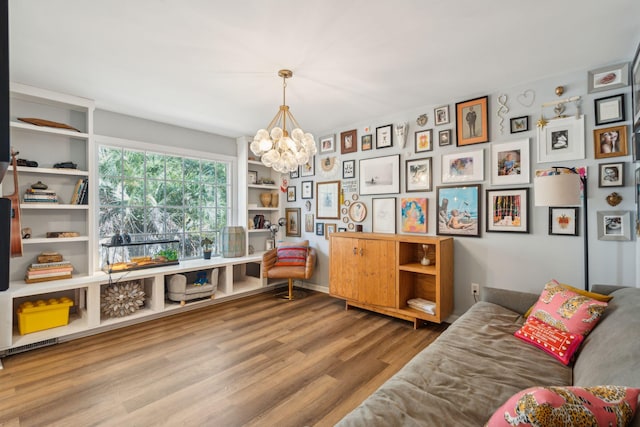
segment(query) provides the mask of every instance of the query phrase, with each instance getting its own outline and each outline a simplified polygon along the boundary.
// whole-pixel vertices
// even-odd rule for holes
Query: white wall
[[[580,287],[584,285],[583,237],[582,218],[579,223],[580,236],[548,236],[548,207],[533,207],[533,174],[535,170],[556,166],[588,166],[588,183],[589,267],[591,284],[640,284],[636,267],[640,258],[634,232],[631,241],[621,242],[597,240],[597,212],[605,210],[629,210],[633,219],[635,212],[633,181],[636,164],[632,163],[630,156],[594,160],[593,134],[594,124],[594,99],[625,92],[627,126],[631,123],[631,102],[630,87],[587,95],[587,70],[582,70],[490,93],[480,90],[464,99],[449,100],[451,124],[434,127],[434,108],[441,105],[429,104],[428,81],[423,88],[414,88],[425,93],[425,105],[390,116],[371,118],[336,129],[327,129],[315,135],[336,134],[337,152],[317,157],[315,177],[290,180],[290,185],[296,185],[298,197],[296,203],[287,203],[288,207],[300,207],[304,218],[304,200],[300,199],[300,183],[305,180],[326,181],[341,178],[341,166],[335,175],[322,174],[319,161],[328,156],[337,156],[339,160],[361,159],[396,154],[401,154],[401,192],[405,189],[404,163],[407,159],[433,157],[433,191],[424,193],[404,193],[374,197],[397,197],[398,205],[401,197],[426,197],[428,201],[428,235],[436,235],[436,186],[441,185],[441,155],[483,149],[485,162],[485,179],[482,183],[482,213],[486,210],[485,189],[527,187],[531,188],[529,205],[530,219],[529,234],[486,232],[483,215],[481,238],[455,237],[455,314],[462,314],[473,302],[470,290],[470,283],[527,291],[539,292],[544,284],[551,278]],[[586,160],[537,164],[537,132],[536,123],[540,116],[542,103],[559,99],[555,94],[555,88],[561,85],[566,87],[562,99],[578,95],[582,97],[581,110],[585,117]],[[490,142],[462,147],[438,147],[437,131],[450,128],[455,131],[455,103],[489,94],[490,126]],[[491,143],[512,141],[529,137],[532,179],[528,185],[491,186]],[[409,121],[409,136],[404,150],[394,141],[394,147],[376,150],[340,155],[339,133],[356,128],[358,132],[358,143],[365,127],[370,127],[375,136],[375,127]],[[598,163],[625,161],[625,187],[598,188]],[[319,257],[316,274],[312,280],[317,285],[328,286],[328,241],[312,233],[303,233],[302,238],[307,239],[318,249]],[[414,154],[414,131],[434,128],[434,149],[430,152]],[[529,115],[529,132],[509,134],[509,118]],[[509,111],[504,116],[504,132],[500,133],[497,96],[506,94]],[[536,102],[530,107],[523,106],[517,99],[526,90],[534,90]],[[606,204],[605,197],[614,191],[623,196],[623,202],[614,208]],[[426,112],[430,119],[422,129],[416,125],[416,118]],[[371,231],[371,211],[364,223],[364,231]],[[545,118],[554,117],[553,108],[544,108]],[[370,210],[372,197],[360,196]],[[575,114],[575,105],[568,105],[566,114]],[[336,223],[341,226],[341,220],[319,220],[326,223]],[[359,173],[359,166],[356,160],[356,172]],[[311,212],[315,214],[315,200]],[[397,230],[401,229],[398,217]]]

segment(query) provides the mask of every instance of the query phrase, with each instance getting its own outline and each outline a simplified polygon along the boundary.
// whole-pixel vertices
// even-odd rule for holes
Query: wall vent
[[[20,353],[31,350],[48,346],[54,345],[58,343],[58,338],[53,338],[51,339],[45,340],[34,343],[21,346],[9,349],[4,352],[2,356],[7,356]]]

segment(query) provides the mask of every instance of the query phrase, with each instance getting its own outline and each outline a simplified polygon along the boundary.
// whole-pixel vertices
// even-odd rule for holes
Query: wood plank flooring
[[[354,408],[417,353],[433,341],[447,326],[432,324],[414,331],[412,323],[356,309],[344,310],[344,302],[310,290],[307,297],[289,302],[267,293],[204,308],[4,358],[4,370],[0,370],[0,426],[90,426],[245,426],[331,426]]]

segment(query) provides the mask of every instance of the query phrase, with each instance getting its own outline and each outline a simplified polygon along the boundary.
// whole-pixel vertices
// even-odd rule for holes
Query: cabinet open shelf
[[[36,167],[18,166],[16,170],[20,173],[47,174],[54,175],[60,175],[83,176],[88,176],[90,172],[83,170],[74,169],[66,168],[48,168]],[[13,169],[11,165],[8,169],[10,173]]]
[[[20,130],[39,133],[54,135],[59,135],[73,138],[84,139],[89,139],[89,134],[66,129],[43,126],[38,126],[27,123],[16,121],[10,121],[10,128]]]

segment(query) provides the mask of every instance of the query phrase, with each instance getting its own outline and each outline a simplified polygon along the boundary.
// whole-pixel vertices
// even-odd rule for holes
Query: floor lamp
[[[585,290],[589,291],[589,267],[588,248],[587,197],[587,181],[586,168],[574,168],[555,166],[548,170],[536,171],[536,177],[534,178],[535,200],[535,206],[546,206],[550,207],[561,206],[579,206],[581,203],[581,192],[582,194],[583,221],[584,255],[584,275],[585,281],[584,286]]]

